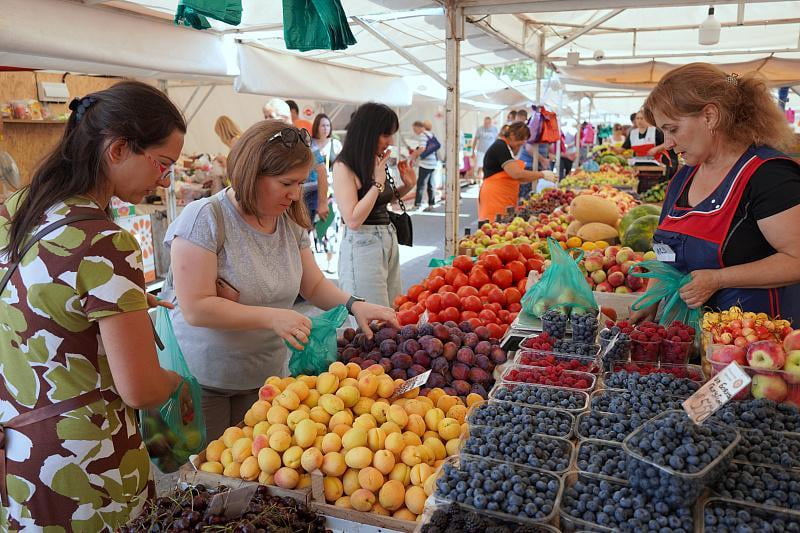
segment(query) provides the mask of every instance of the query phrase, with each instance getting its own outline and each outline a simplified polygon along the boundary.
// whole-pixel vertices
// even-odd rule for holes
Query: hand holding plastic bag
[[[529,287],[522,299],[522,309],[530,315],[539,317],[549,309],[555,307],[563,307],[565,312],[575,308],[586,309],[597,309],[597,305],[592,291],[579,268],[578,263],[583,257],[582,250],[574,260],[569,252],[563,249],[556,239],[548,238],[548,246],[550,254],[551,263],[537,283]]]
[[[658,304],[663,301],[657,317],[659,323],[666,326],[677,320],[692,326],[698,331],[702,312],[702,308],[690,309],[680,296],[680,288],[692,281],[692,274],[684,274],[668,264],[659,261],[651,260],[642,262],[636,265],[647,271],[641,272],[631,272],[631,275],[643,278],[654,279],[658,283],[651,284],[648,289],[630,308],[634,311],[639,311]]]
[[[348,312],[345,306],[339,305],[311,319],[311,331],[304,349],[298,350],[286,342],[291,354],[289,369],[291,375],[296,376],[301,374],[316,375],[327,370],[330,364],[337,360],[337,330],[348,316]]]
[[[152,461],[164,472],[174,472],[187,462],[190,455],[195,454],[203,449],[206,439],[204,418],[200,409],[202,394],[200,385],[190,372],[175,337],[168,310],[162,307],[157,310],[156,330],[165,348],[158,350],[159,362],[162,368],[173,371],[183,377],[181,384],[160,408],[140,411],[141,432]]]

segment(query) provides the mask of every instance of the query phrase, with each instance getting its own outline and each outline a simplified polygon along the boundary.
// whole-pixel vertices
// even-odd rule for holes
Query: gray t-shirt
[[[218,276],[226,280],[240,292],[240,303],[245,305],[291,309],[299,293],[302,270],[300,251],[309,247],[308,233],[285,214],[279,218],[276,231],[272,234],[259,233],[241,217],[223,191],[215,195],[220,199],[225,227],[224,245],[218,256]],[[230,390],[254,389],[262,386],[266,378],[273,375],[287,375],[288,352],[283,340],[271,330],[230,331],[190,326],[184,319],[178,301],[175,309],[171,313],[175,333],[190,370],[201,385]],[[190,203],[168,229],[165,238],[165,245],[169,247],[175,237],[181,237],[216,254],[218,232],[210,199],[206,198]]]
[[[488,128],[481,126],[476,131],[476,151],[485,153],[494,142],[498,135],[498,131],[495,126],[491,126]]]

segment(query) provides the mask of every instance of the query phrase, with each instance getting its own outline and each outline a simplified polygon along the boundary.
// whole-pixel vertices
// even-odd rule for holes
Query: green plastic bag
[[[287,49],[294,49],[305,51],[318,49],[331,50],[340,50],[356,43],[355,37],[350,29],[347,17],[339,0],[283,0],[284,39]]]
[[[597,305],[592,291],[578,265],[583,256],[583,250],[579,251],[577,258],[573,259],[569,251],[562,249],[558,241],[548,237],[548,246],[550,254],[551,263],[537,283],[528,288],[522,299],[522,308],[525,313],[534,316],[539,317],[549,309],[560,306],[567,315],[573,309],[580,309],[584,310],[597,309]]]
[[[178,344],[167,308],[159,307],[157,311],[156,324],[156,331],[165,348],[157,350],[161,368],[174,371],[183,377],[183,382],[159,409],[140,410],[140,424],[142,436],[151,459],[162,472],[175,472],[189,459],[190,455],[198,453],[205,447],[206,431],[204,419],[201,408],[202,394],[200,385],[190,372]],[[186,402],[190,397],[191,403]]]
[[[330,364],[337,360],[337,330],[348,316],[348,311],[344,305],[339,305],[311,319],[312,325],[308,342],[302,350],[298,350],[286,342],[291,354],[289,365],[289,371],[292,376],[304,375],[316,375],[327,370]]]
[[[211,28],[211,26],[207,19],[207,17],[235,26],[241,24],[242,6],[241,0],[181,0],[178,5],[174,18],[175,25],[182,25],[191,27],[195,29],[203,30]]]
[[[314,224],[316,234],[318,240],[322,240],[325,236],[329,228],[333,222],[336,216],[333,208],[332,201],[327,204],[329,209],[327,218],[323,220],[317,220]]]
[[[679,290],[692,279],[691,274],[684,274],[668,264],[654,260],[650,260],[637,264],[646,272],[632,272],[631,274],[637,277],[657,280],[658,282],[650,287],[630,308],[635,312],[663,301],[656,318],[660,324],[667,326],[677,320],[694,327],[696,331],[700,331],[700,321],[703,312],[701,308],[693,309],[688,307],[679,294]]]

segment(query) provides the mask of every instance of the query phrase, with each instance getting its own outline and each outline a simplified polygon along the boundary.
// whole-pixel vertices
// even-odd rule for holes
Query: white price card
[[[426,384],[431,373],[431,369],[425,372],[406,381],[395,390],[395,392],[390,399],[395,399],[401,396],[405,393],[415,388],[420,387]]]
[[[669,245],[661,243],[653,243],[653,250],[656,254],[658,261],[665,262],[675,262],[676,258],[676,254]]]
[[[734,360],[713,377],[695,393],[684,401],[682,405],[693,422],[700,424],[710,417],[716,411],[750,384],[751,379],[748,375]]]

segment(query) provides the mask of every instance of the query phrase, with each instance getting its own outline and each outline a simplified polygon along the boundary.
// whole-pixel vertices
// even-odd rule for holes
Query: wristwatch
[[[373,186],[377,188],[379,191],[379,193],[382,193],[384,190],[385,186],[386,185],[375,182],[373,182]]]
[[[347,302],[346,302],[345,306],[350,315],[353,315],[352,308],[353,305],[358,302],[362,302],[366,301],[365,299],[360,297],[354,296],[351,295]]]

